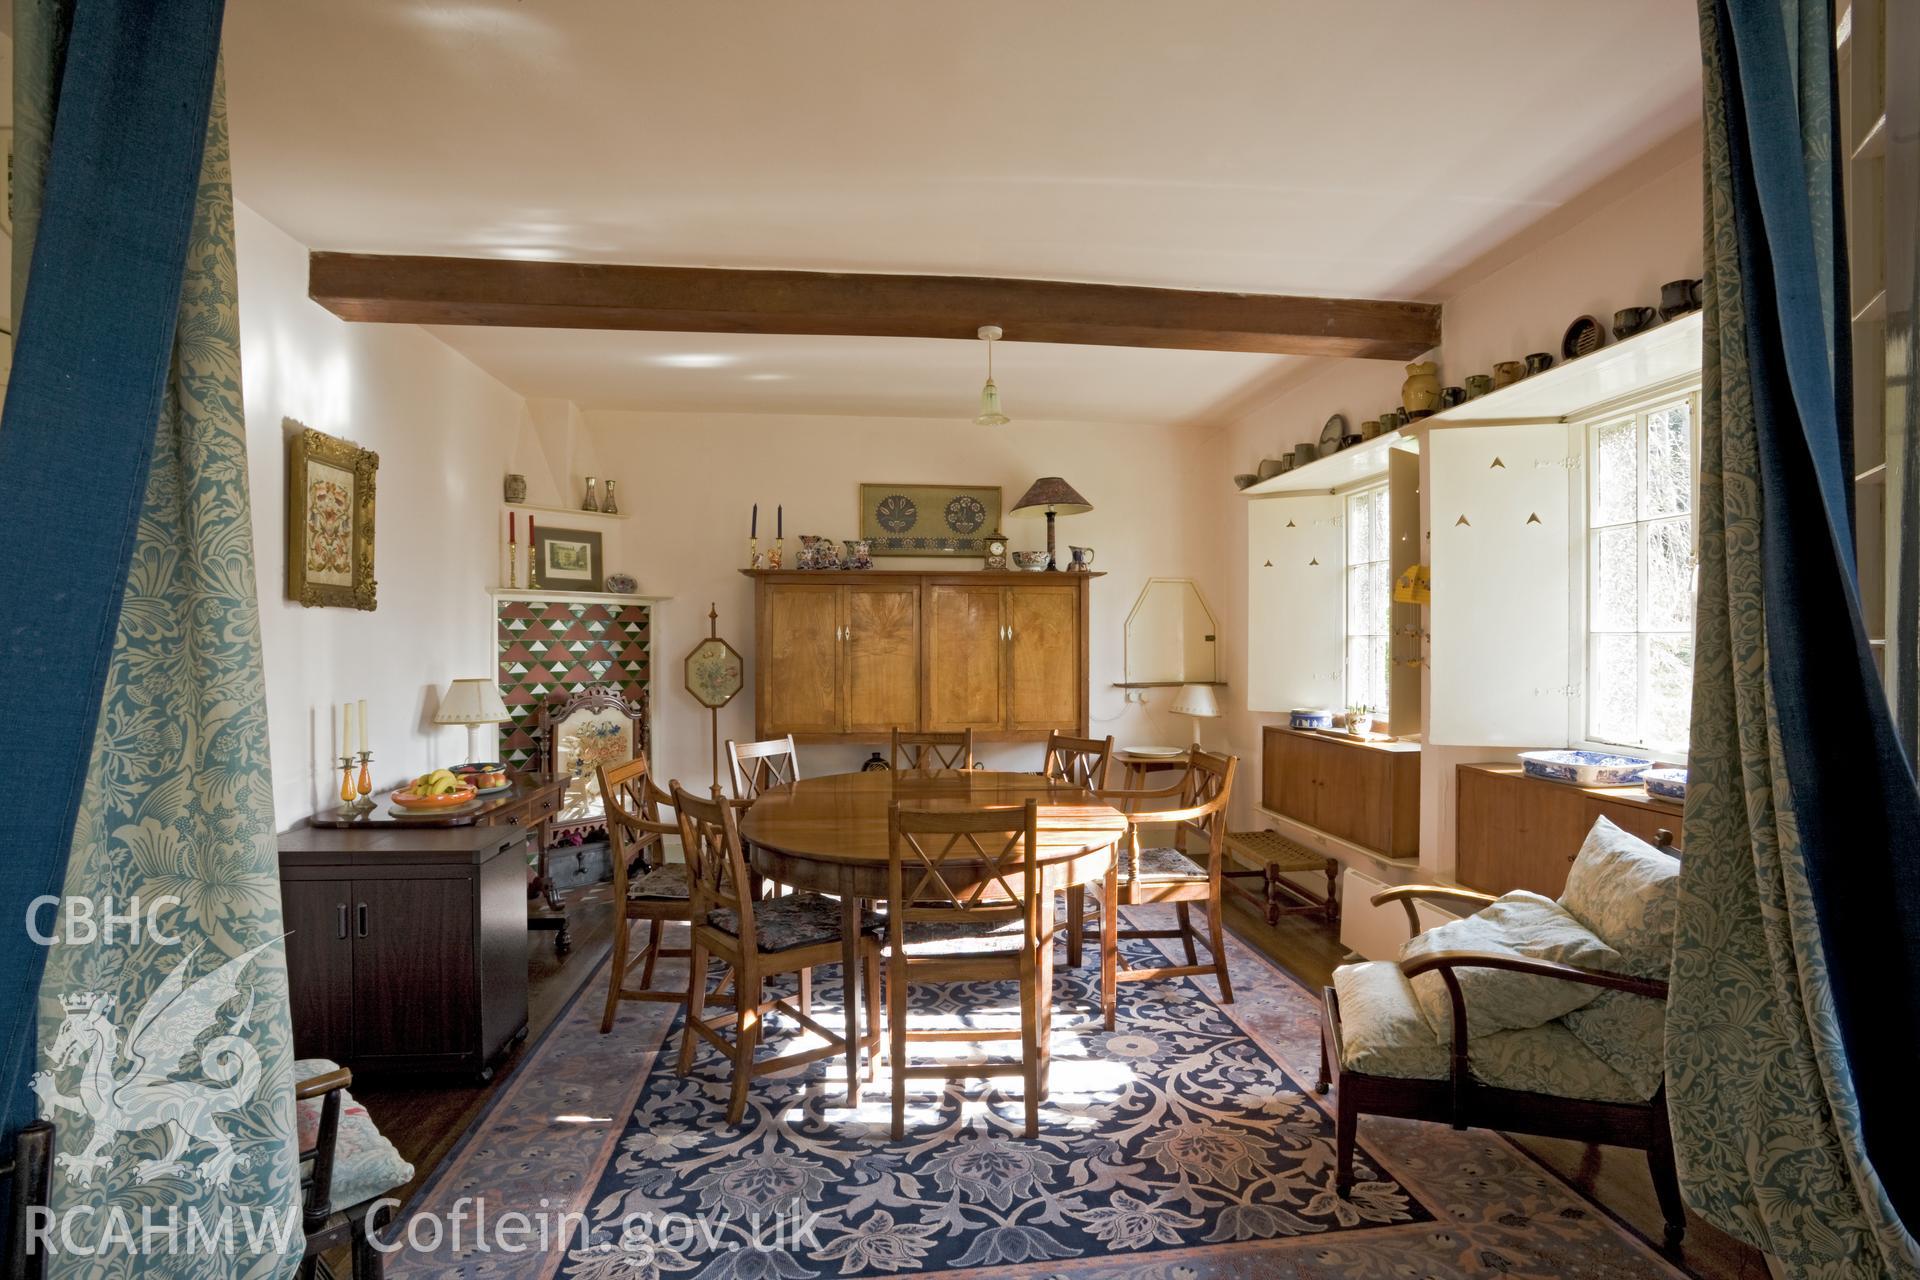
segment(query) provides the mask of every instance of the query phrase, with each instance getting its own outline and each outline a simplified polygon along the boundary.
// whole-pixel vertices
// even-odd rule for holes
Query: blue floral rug
[[[845,1070],[837,1058],[754,1083],[743,1124],[724,1125],[729,1064],[704,1044],[688,1077],[674,1073],[681,1019],[669,1005],[626,1006],[611,1036],[596,1031],[605,974],[590,983],[408,1210],[389,1269],[394,1276],[554,1276],[569,1280],[795,1280],[916,1273],[1126,1277],[1677,1276],[1648,1248],[1496,1135],[1388,1120],[1364,1119],[1355,1190],[1343,1199],[1332,1192],[1332,1119],[1310,1089],[1317,1056],[1317,1000],[1251,948],[1234,941],[1235,1005],[1219,1005],[1208,980],[1124,985],[1117,1032],[1100,1028],[1092,969],[1057,968],[1052,1073],[1038,1140],[1024,1140],[1020,1081],[913,1082],[903,1141],[889,1139],[889,1087],[884,1067],[855,1110],[845,1107]],[[1015,992],[997,983],[915,990],[915,1025],[1005,1026],[1018,1017]],[[838,974],[816,972],[816,1018],[838,1026]],[[774,1038],[780,1049],[802,1044],[805,1033],[788,1022]],[[951,1052],[1003,1054],[1009,1044],[959,1044]],[[1129,944],[1145,962],[1158,955],[1145,942]]]

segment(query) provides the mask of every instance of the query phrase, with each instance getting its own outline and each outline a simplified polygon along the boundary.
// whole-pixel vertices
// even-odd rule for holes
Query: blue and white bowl
[[[1297,730],[1304,729],[1308,730],[1331,728],[1333,723],[1333,711],[1326,709],[1292,709],[1290,713],[1290,727]]]
[[[1648,795],[1679,801],[1685,801],[1688,781],[1688,772],[1685,768],[1669,767],[1648,768],[1641,777]]]
[[[1519,753],[1524,771],[1528,776],[1586,786],[1624,786],[1635,782],[1653,763],[1650,759],[1583,750],[1552,750]]]

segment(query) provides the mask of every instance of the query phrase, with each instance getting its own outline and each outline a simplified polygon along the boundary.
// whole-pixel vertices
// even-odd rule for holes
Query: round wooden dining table
[[[1029,797],[1037,801],[1038,855],[1043,929],[1051,932],[1054,893],[1104,878],[1128,825],[1122,813],[1084,788],[1035,774],[966,770],[876,770],[809,778],[766,790],[755,798],[738,825],[757,873],[779,883],[840,897],[842,903],[843,969],[848,1044],[860,1044],[858,1008],[859,974],[858,930],[864,906],[888,897],[889,806],[895,802],[906,808],[972,810],[1021,806]],[[957,891],[968,886],[964,861],[957,859],[942,865],[942,874]],[[849,1105],[858,1104],[859,1068],[849,1054]]]

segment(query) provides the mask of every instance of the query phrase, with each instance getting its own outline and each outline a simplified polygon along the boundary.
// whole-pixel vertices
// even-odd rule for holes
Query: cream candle
[[[350,755],[352,751],[353,719],[353,708],[351,703],[343,703],[341,709],[341,722],[340,753],[342,757]]]

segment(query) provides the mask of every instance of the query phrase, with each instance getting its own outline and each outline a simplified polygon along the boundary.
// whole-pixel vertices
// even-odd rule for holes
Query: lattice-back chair
[[[649,762],[644,756],[616,765],[598,767],[598,780],[608,826],[613,874],[613,899],[616,916],[608,988],[601,1029],[603,1035],[611,1030],[621,1000],[683,1003],[687,995],[684,988],[653,988],[653,976],[658,958],[689,956],[687,948],[662,948],[662,937],[666,923],[690,921],[690,892],[685,863],[669,863],[661,856],[666,836],[678,833],[678,825],[661,819],[660,808],[671,805],[671,797],[653,784]],[[639,920],[648,923],[646,940],[639,957],[630,959],[632,925]],[[627,983],[635,964],[642,968],[637,987]]]
[[[888,969],[893,1138],[903,1137],[908,1078],[963,1079],[1019,1073],[1025,1082],[1025,1137],[1038,1136],[1038,1107],[1043,1095],[1051,1005],[1051,906],[1040,886],[1037,859],[1037,802],[1030,797],[1022,806],[973,811],[904,809],[896,802],[889,808]],[[1021,1015],[1017,1028],[913,1031],[909,1026],[910,987],[915,983],[973,982],[1011,979],[1019,984]],[[949,1062],[915,1066],[906,1059],[907,1042],[914,1040],[1018,1040],[1021,1055],[1017,1062]]]
[[[766,790],[795,782],[801,777],[794,738],[790,734],[782,738],[740,743],[730,738],[725,743],[730,769],[729,777],[733,798],[743,804],[749,804]],[[785,890],[777,881],[769,887],[776,896]]]
[[[1115,742],[1111,735],[1103,739],[1075,737],[1061,734],[1056,731],[1048,735],[1041,773],[1050,779],[1090,789],[1106,788]],[[1082,964],[1086,890],[1077,887],[1068,890],[1066,920],[1068,965],[1077,968]]]
[[[904,732],[897,727],[891,730],[889,762],[894,770],[972,769],[975,765],[973,729],[955,732]]]
[[[1219,984],[1222,1003],[1232,1003],[1233,995],[1226,962],[1222,897],[1227,812],[1239,758],[1208,752],[1195,743],[1189,750],[1189,766],[1178,782],[1165,789],[1132,791],[1108,789],[1099,794],[1123,808],[1129,823],[1115,865],[1105,880],[1100,913],[1101,995],[1105,1027],[1114,1028],[1119,982],[1212,974]],[[1132,968],[1119,965],[1119,938],[1179,938],[1185,952],[1185,964]],[[1121,906],[1174,905],[1178,924],[1174,929],[1119,928],[1118,911]],[[1149,825],[1172,825],[1172,846],[1141,847],[1140,827]],[[1189,907],[1196,902],[1205,904],[1208,928],[1204,936],[1195,928]],[[1200,964],[1195,942],[1206,945],[1209,961]],[[1162,810],[1151,807],[1157,801],[1172,801],[1176,807]]]
[[[871,1033],[864,1040],[838,1035],[814,1019],[807,1007],[812,967],[840,962],[842,951],[841,903],[817,894],[799,893],[756,902],[732,801],[715,785],[707,798],[694,796],[674,781],[670,790],[688,869],[691,923],[688,1005],[677,1068],[683,1076],[691,1069],[696,1035],[714,1044],[734,1064],[727,1123],[734,1126],[743,1119],[751,1079],[827,1057],[847,1055],[849,1091],[856,1094],[860,1044],[877,1050],[878,963],[877,920],[866,917],[860,942]],[[766,1012],[777,1008],[828,1043],[757,1062],[754,1057]],[[733,1012],[709,1018],[706,1009],[708,957],[720,958],[731,970],[735,999]],[[762,1000],[765,980],[788,973],[800,974],[802,994],[797,1005],[781,997]],[[730,1025],[735,1029],[731,1043],[720,1032]],[[846,1000],[857,1001],[857,992],[848,990]]]

